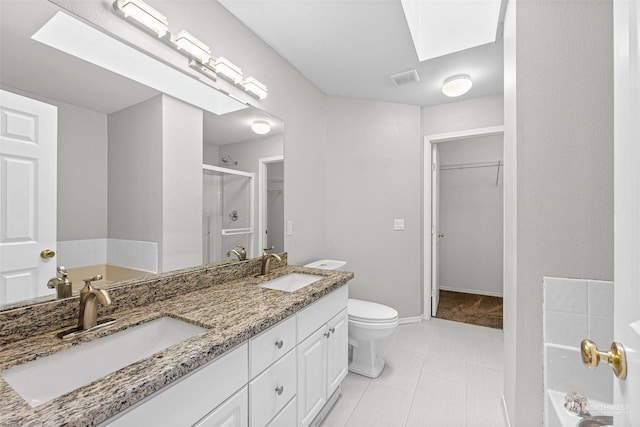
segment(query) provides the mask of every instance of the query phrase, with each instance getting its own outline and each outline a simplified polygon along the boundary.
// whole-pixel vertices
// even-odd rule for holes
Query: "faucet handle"
[[[103,279],[103,276],[99,274],[91,278],[85,279],[83,279],[84,283],[85,283],[85,287],[93,288],[91,284],[92,281],[98,281]]]
[[[67,277],[68,275],[68,273],[65,267],[61,265],[57,267],[57,271],[59,274],[59,279],[63,279]]]
[[[264,248],[263,251],[263,256],[265,256],[269,255],[269,251],[275,249],[275,245],[273,245],[269,248]]]

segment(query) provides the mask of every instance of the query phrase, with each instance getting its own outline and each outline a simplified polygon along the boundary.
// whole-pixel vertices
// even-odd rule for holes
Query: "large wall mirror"
[[[56,267],[63,265],[69,272],[76,290],[83,285],[82,279],[100,274],[105,277],[97,286],[114,285],[123,280],[208,263],[238,261],[244,249],[250,258],[260,255],[262,247],[275,246],[276,251],[284,251],[284,218],[283,121],[181,73],[185,81],[164,92],[159,85],[149,85],[64,52],[33,38],[62,11],[48,0],[0,2],[0,90],[57,107],[54,154],[37,159],[39,165],[55,164],[54,185],[41,188],[25,179],[30,173],[19,152],[10,151],[15,143],[10,130],[30,122],[3,96],[0,188],[0,289],[0,310],[55,298],[55,291],[47,288],[47,280],[56,275]],[[167,197],[188,190],[195,195],[187,208],[195,214],[180,223],[180,218],[171,218],[173,208]],[[197,93],[215,90],[216,109],[195,103],[180,95],[181,88],[193,85]],[[45,222],[37,222],[32,216],[55,217],[52,243],[45,248],[33,243],[42,235]],[[258,135],[250,128],[255,121],[267,122],[271,131]],[[51,206],[27,199],[45,194]],[[33,263],[45,265],[44,273],[31,272]],[[195,178],[188,187],[181,179],[185,174]],[[183,231],[189,229],[191,234],[185,244]],[[172,244],[180,239],[188,249]],[[37,127],[32,134],[42,138]],[[187,145],[195,139],[199,146]],[[43,253],[47,248],[56,254]],[[205,104],[213,98],[207,95]]]

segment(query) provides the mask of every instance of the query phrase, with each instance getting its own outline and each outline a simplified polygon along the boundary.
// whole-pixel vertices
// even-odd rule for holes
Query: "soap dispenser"
[[[50,279],[47,284],[47,287],[51,289],[55,288],[58,299],[72,297],[72,281],[68,277],[68,273],[64,266],[58,266],[57,269],[58,275],[54,278]]]

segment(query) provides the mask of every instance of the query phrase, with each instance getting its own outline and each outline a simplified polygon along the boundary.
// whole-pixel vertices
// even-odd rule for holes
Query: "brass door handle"
[[[41,258],[46,259],[52,258],[56,255],[55,251],[48,249],[46,249],[40,252],[40,254]]]
[[[622,344],[614,341],[611,345],[610,351],[606,353],[599,351],[595,343],[589,340],[583,340],[581,344],[581,353],[583,362],[585,366],[591,369],[596,368],[601,361],[605,362],[610,366],[611,366],[616,376],[621,379],[626,379],[627,371],[626,355],[625,350]]]

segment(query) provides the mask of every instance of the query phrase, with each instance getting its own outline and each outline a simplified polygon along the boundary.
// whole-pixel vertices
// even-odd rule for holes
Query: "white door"
[[[615,423],[616,427],[640,426],[640,204],[640,120],[640,8],[640,2],[624,0],[614,0],[614,142],[615,224],[614,272],[615,288],[614,340],[623,344],[626,350],[628,371],[626,380],[614,378]]]
[[[297,349],[298,379],[297,398],[298,402],[298,425],[302,427],[308,426],[320,411],[326,402],[326,384],[327,380],[326,369],[326,338],[324,334],[326,333],[326,326],[319,329],[298,345]]]
[[[56,247],[57,133],[57,108],[53,106],[5,91],[0,90],[0,296],[0,304],[13,302],[53,293],[46,285],[48,280],[55,276],[56,260],[54,256]]]
[[[431,254],[431,275],[432,273],[431,282],[431,300],[432,306],[431,311],[431,315],[435,317],[437,313],[439,298],[439,270],[438,265],[439,261],[439,242],[442,235],[440,231],[439,224],[440,184],[439,186],[440,176],[440,165],[438,145],[432,143],[432,217],[432,234],[431,243],[432,247]]]
[[[345,309],[331,320],[327,324],[329,335],[327,342],[327,399],[331,396],[346,376],[348,372],[348,329],[347,310]]]

